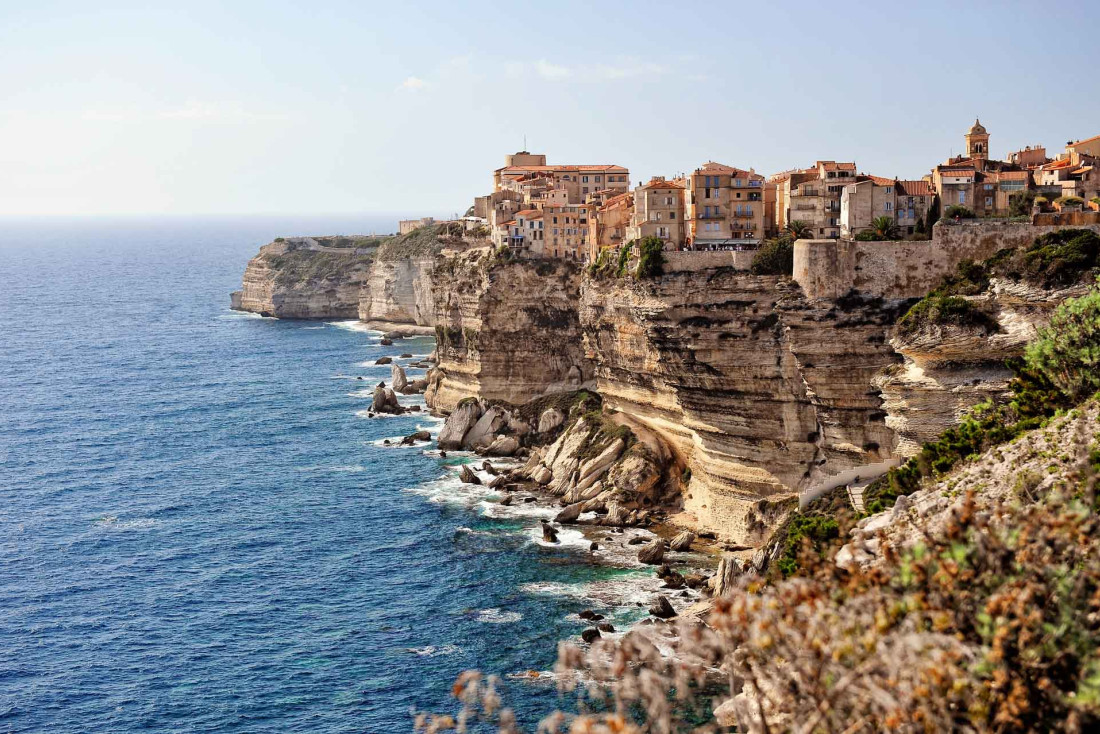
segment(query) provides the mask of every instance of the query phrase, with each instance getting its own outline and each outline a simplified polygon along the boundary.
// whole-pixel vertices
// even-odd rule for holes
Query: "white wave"
[[[324,326],[308,326],[304,327],[300,327],[304,330],[322,330],[326,327]]]
[[[474,530],[468,527],[460,526],[455,529],[455,534],[464,534],[480,536],[491,536],[494,534],[489,531],[484,531]]]
[[[660,592],[663,582],[653,574],[644,574],[640,572],[631,572],[614,578],[572,583],[560,582],[533,582],[521,585],[519,589],[524,593],[536,596],[552,596],[590,602],[595,601],[608,608],[637,606],[638,602],[646,606],[651,603],[655,594]],[[680,601],[689,602],[669,596],[674,606]],[[611,619],[614,614],[604,614]]]
[[[430,657],[450,655],[460,652],[462,649],[455,645],[450,644],[439,647],[432,645],[419,648],[406,648],[407,651],[419,656],[426,656]]]
[[[326,325],[351,331],[381,336],[384,332],[369,328],[363,322],[356,320],[345,320],[347,321],[325,322]]]
[[[376,413],[368,409],[362,409],[364,410],[359,410],[354,413],[358,418],[377,419],[404,418],[416,413],[393,414],[385,413]]]
[[[148,529],[158,524],[158,521],[154,518],[138,518],[121,520],[116,516],[106,516],[96,520],[95,524],[100,527],[115,531],[138,530]]]
[[[366,467],[362,465],[339,465],[333,466],[317,465],[315,466],[309,466],[297,467],[296,470],[302,472],[328,472],[351,473],[358,473],[366,470]]]
[[[277,318],[272,316],[264,316],[258,313],[243,311],[231,310],[214,318],[220,320],[229,320],[245,318],[256,319],[260,319],[277,320]]]
[[[479,611],[476,619],[478,622],[492,624],[504,624],[518,622],[523,618],[521,613],[515,612],[506,612],[502,611],[498,608],[492,608]]]
[[[391,436],[367,442],[370,445],[381,448],[401,448],[410,449],[421,448],[431,445],[432,440],[422,441],[415,441],[410,444],[406,444],[402,443],[406,436]],[[417,430],[420,430],[418,426]]]

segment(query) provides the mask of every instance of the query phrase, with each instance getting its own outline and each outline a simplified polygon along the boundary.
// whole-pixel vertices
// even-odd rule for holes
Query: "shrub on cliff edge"
[[[793,271],[793,241],[788,237],[780,237],[769,240],[758,250],[751,263],[751,272],[756,275],[791,275]]]
[[[659,237],[651,236],[643,239],[639,245],[639,262],[635,276],[639,279],[660,276],[663,272],[663,266],[667,260],[663,257],[664,243]]]
[[[1095,289],[1083,297],[1066,301],[1054,313],[1049,326],[1040,330],[1038,338],[1028,345],[1025,358],[1031,368],[1040,372],[1072,400],[1080,400],[1100,390],[1100,289]]]

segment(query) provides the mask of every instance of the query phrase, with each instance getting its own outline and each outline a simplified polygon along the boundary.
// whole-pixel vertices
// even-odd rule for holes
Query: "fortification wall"
[[[919,298],[934,288],[965,259],[984,260],[1002,249],[1029,245],[1035,237],[1063,228],[1057,225],[1036,225],[1026,222],[965,222],[961,223],[936,223],[931,241],[858,242],[850,240],[800,240],[795,243],[793,276],[810,299],[835,299],[853,290],[863,294],[891,299]],[[1081,226],[1100,232],[1100,223]]]
[[[749,270],[756,251],[673,251],[663,253],[666,261],[664,271],[669,273],[676,272],[699,272],[705,270],[724,267],[728,267],[738,270]]]

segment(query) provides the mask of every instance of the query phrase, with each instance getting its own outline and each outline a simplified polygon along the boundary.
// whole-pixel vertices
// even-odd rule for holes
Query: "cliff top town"
[[[545,155],[523,151],[506,156],[505,165],[492,172],[492,193],[477,197],[463,222],[468,231],[488,235],[494,247],[506,247],[522,256],[594,261],[602,248],[618,248],[629,241],[658,237],[668,251],[755,250],[768,238],[786,232],[803,239],[930,239],[932,225],[947,211],[964,218],[1001,219],[1083,209],[1073,224],[1100,223],[1100,135],[1067,143],[1064,152],[1052,159],[1041,144],[1010,152],[1003,161],[990,158],[990,133],[977,119],[964,135],[965,153],[942,162],[920,179],[908,180],[860,173],[855,162],[819,160],[811,166],[766,177],[752,169],[708,161],[687,174],[671,178],[656,176],[631,188],[628,168],[613,164],[551,165]],[[431,217],[400,222],[401,234],[435,222]]]

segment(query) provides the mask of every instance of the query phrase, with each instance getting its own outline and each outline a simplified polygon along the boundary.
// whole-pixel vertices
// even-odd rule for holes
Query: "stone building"
[[[523,192],[524,185],[530,187],[540,173],[548,182],[547,187],[565,190],[570,204],[582,204],[591,193],[611,188],[619,193],[628,191],[630,187],[629,169],[616,165],[546,165],[546,155],[522,152],[506,156],[506,166],[493,171],[493,191],[512,190]]]
[[[685,199],[687,218],[687,241],[693,249],[711,249],[717,247],[732,247],[740,249],[751,249],[759,246],[765,234],[765,178],[751,169],[746,170],[710,161],[695,169],[687,178],[687,188]]]
[[[966,207],[978,217],[1004,217],[1010,213],[1010,200],[1013,194],[1030,187],[1032,178],[1025,166],[1033,165],[1040,155],[1028,149],[1010,155],[1008,162],[989,158],[990,133],[977,119],[964,136],[966,154],[950,158],[933,169],[930,178],[933,190],[939,197],[943,210],[956,205]],[[1041,156],[1045,158],[1045,149]]]
[[[779,230],[786,228],[792,221],[800,221],[811,227],[814,238],[833,239],[840,237],[840,215],[841,197],[844,187],[857,181],[856,163],[852,162],[817,161],[813,167],[779,175],[774,179],[777,185],[776,212],[776,225]]]
[[[594,261],[601,248],[617,248],[626,242],[634,211],[634,193],[624,193],[608,198],[600,206],[590,201],[588,224],[589,228],[588,243],[588,259]]]
[[[636,188],[634,192],[634,211],[632,220],[626,235],[627,241],[655,236],[663,240],[667,249],[680,250],[686,242],[687,232],[685,217],[685,186],[681,181],[667,180],[663,177],[653,177],[649,182]]]
[[[934,195],[928,182],[924,181],[890,179],[872,176],[860,176],[860,180],[844,187],[841,197],[840,234],[841,238],[852,238],[861,232],[870,229],[874,220],[879,217],[887,217],[893,221],[901,236],[925,238],[930,237],[932,223],[927,221]]]
[[[399,220],[398,233],[402,235],[407,234],[421,227],[433,225],[435,221],[433,217],[423,217],[423,218],[408,220]]]

